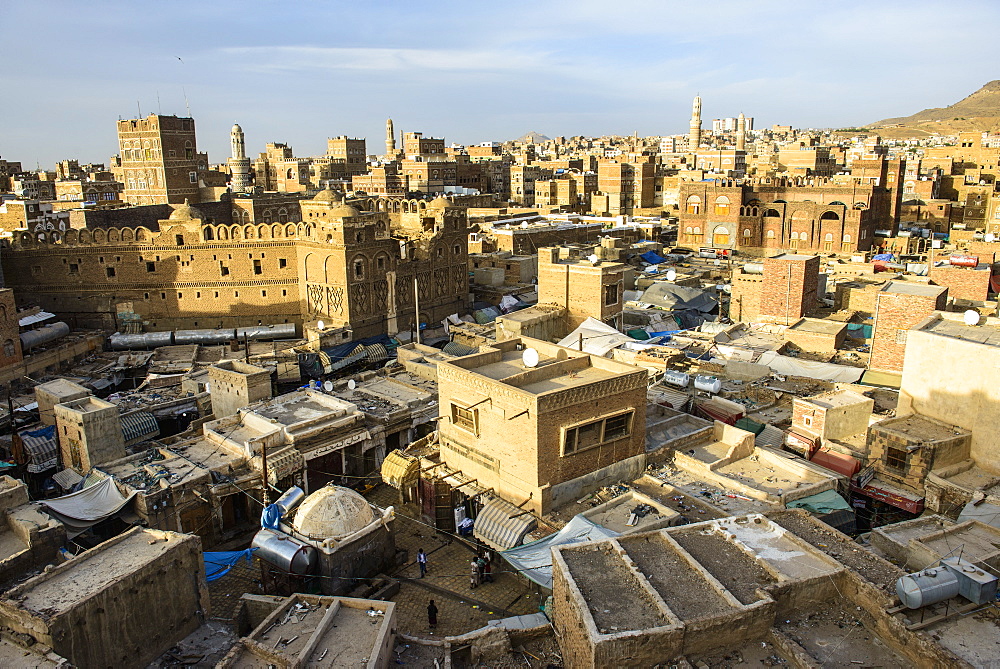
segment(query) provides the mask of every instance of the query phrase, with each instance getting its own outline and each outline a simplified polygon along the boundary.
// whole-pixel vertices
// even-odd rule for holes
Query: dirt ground
[[[620,540],[623,547],[667,605],[679,618],[686,621],[725,612],[732,608],[713,587],[664,541],[655,537]]]
[[[712,654],[687,656],[688,662],[696,668],[702,669],[706,666],[711,669],[735,669],[743,667],[778,667],[791,666],[787,658],[771,643],[764,641],[749,641],[740,647]]]
[[[756,593],[757,588],[775,583],[776,579],[755,560],[742,551],[735,545],[716,533],[704,534],[700,532],[687,532],[672,534],[674,539],[733,594],[742,604],[751,604],[761,599]]]
[[[831,528],[828,530],[817,527],[812,523],[799,517],[796,513],[786,512],[768,514],[773,521],[856,572],[864,579],[886,592],[895,592],[895,584],[898,578],[905,575],[904,571],[853,542],[846,536]]]
[[[887,669],[907,669],[913,665],[889,648],[866,627],[867,617],[853,607],[838,606],[832,603],[820,610],[798,612],[793,616],[779,622],[777,628],[798,643],[823,666],[838,667],[860,666],[865,667],[883,667]]]
[[[588,606],[598,629],[604,633],[613,633],[621,631],[646,629],[667,624],[667,619],[660,612],[652,598],[622,563],[606,549],[565,551],[562,555]]]

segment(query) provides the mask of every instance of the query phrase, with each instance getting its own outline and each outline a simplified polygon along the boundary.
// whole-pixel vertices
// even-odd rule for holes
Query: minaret
[[[690,123],[689,141],[688,152],[696,153],[701,143],[701,99],[699,95],[694,98],[692,115]]]
[[[386,138],[385,142],[386,148],[386,155],[389,159],[395,157],[396,153],[396,142],[394,134],[394,126],[391,118],[386,121]]]
[[[250,170],[250,162],[245,155],[244,133],[238,124],[234,124],[231,131],[231,157],[228,161],[231,174],[231,189],[233,193],[252,193]]]
[[[745,151],[746,137],[746,122],[745,115],[741,112],[738,117],[737,125],[736,146],[736,151]]]

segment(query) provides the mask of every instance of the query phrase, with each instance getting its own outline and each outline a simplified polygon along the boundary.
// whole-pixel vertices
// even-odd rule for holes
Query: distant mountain
[[[868,125],[874,129],[879,129],[879,134],[897,137],[908,136],[918,137],[933,134],[956,134],[961,131],[989,131],[1000,127],[1000,80],[994,80],[960,101],[947,107],[926,109],[910,116],[885,119]]]
[[[543,143],[550,140],[550,138],[537,132],[532,131],[513,141],[521,143]]]

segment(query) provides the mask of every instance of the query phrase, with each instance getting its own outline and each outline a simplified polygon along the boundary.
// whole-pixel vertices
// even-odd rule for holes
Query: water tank
[[[70,330],[69,326],[64,322],[59,321],[35,330],[26,331],[20,335],[23,350],[29,350],[33,347],[53,341],[69,334]]]
[[[281,508],[283,517],[288,517],[291,511],[295,509],[301,501],[305,498],[305,494],[303,490],[297,486],[293,486],[287,490],[275,501],[275,505]]]
[[[959,594],[959,579],[952,571],[943,566],[939,566],[901,577],[897,580],[896,591],[901,603],[912,610],[951,598]]]
[[[315,567],[316,557],[316,552],[314,548],[284,533],[266,528],[261,528],[254,537],[251,546],[257,549],[255,555],[283,571],[297,575],[305,575],[311,573]]]
[[[954,266],[966,267],[970,267],[974,268],[978,266],[979,262],[979,258],[976,256],[964,254],[954,254],[949,257],[950,264]]]
[[[688,386],[690,379],[690,375],[676,370],[667,370],[664,374],[664,381],[672,385],[684,388]]]
[[[743,272],[747,274],[763,274],[764,267],[763,263],[752,263],[745,263],[742,267]]]
[[[173,343],[173,332],[167,331],[161,332],[154,332],[139,334],[115,334],[110,336],[109,340],[112,350],[119,350],[144,349],[170,345]]]
[[[288,339],[296,337],[296,328],[294,323],[265,325],[237,328],[236,333],[237,339],[242,340],[246,338],[252,341],[257,340],[267,340]]]
[[[696,375],[694,383],[694,387],[699,390],[705,391],[714,394],[716,394],[720,392],[722,385],[720,380],[716,377],[703,375]]]
[[[230,342],[234,337],[234,329],[198,329],[196,330],[179,330],[174,333],[174,343],[179,345],[186,344],[224,344]]]

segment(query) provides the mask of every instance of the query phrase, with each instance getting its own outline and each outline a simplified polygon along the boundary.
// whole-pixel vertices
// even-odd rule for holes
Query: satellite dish
[[[979,324],[980,320],[980,312],[971,309],[964,312],[963,319],[966,325],[970,326],[974,326]]]
[[[211,388],[210,389],[210,384],[211,383],[207,382],[205,384],[205,392],[210,392]]]
[[[354,379],[352,379],[348,381],[347,385],[348,389],[353,391],[356,387],[356,383]]]
[[[332,382],[328,380],[323,383],[323,388],[326,392],[330,392],[333,390],[334,386]]]
[[[676,279],[677,275],[676,271],[672,269],[671,269],[666,272],[666,277],[668,281],[673,281]]]
[[[984,240],[991,243],[995,241],[997,236],[993,233],[986,233],[984,237]]]
[[[592,254],[588,256],[587,255],[588,262],[589,261],[594,265],[595,265],[599,264],[600,260],[600,259],[596,254]]]
[[[523,229],[527,229],[529,227],[529,223],[525,221],[526,222],[522,222],[520,227]]]
[[[321,330],[325,329],[325,323],[322,319],[317,322],[317,327],[320,331]]]
[[[536,367],[539,363],[539,355],[538,351],[532,348],[526,348],[522,354],[522,361],[525,367],[532,368]]]

